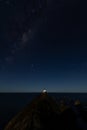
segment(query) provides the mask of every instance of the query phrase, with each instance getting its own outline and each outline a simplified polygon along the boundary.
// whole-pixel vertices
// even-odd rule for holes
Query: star
[[[10,53],[15,54],[16,50],[14,49],[10,51],[12,52]]]
[[[4,2],[8,5],[10,5],[10,1],[8,1]]]
[[[5,58],[5,61],[8,63],[12,63],[13,59],[13,57],[11,56],[9,56]]]
[[[34,64],[32,64],[31,67],[34,68]]]
[[[22,42],[20,43],[24,43],[28,41],[28,37],[26,32],[24,32],[22,38]]]
[[[32,13],[35,13],[37,11],[34,9],[32,9]]]

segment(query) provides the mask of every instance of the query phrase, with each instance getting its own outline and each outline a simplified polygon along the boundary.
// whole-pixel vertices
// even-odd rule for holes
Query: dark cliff
[[[82,119],[79,123],[78,118],[79,116],[80,118],[80,112],[76,112],[78,111],[77,107],[73,106],[74,107],[68,106],[70,105],[67,106],[62,103],[63,104],[58,104],[53,98],[49,97],[47,93],[41,93],[41,95],[40,95],[33,100],[30,104],[26,106],[26,108],[16,115],[6,126],[4,130],[49,130],[51,129],[60,130],[64,129],[71,130],[77,129],[75,130],[81,130],[87,128],[86,125],[81,126],[79,125],[85,121],[81,118]]]

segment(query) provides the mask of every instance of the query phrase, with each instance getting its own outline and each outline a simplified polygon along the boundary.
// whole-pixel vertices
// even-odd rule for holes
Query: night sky
[[[46,88],[48,92],[87,92],[87,11],[86,7],[87,3],[83,1],[75,0],[0,0],[0,92],[40,92],[44,88]]]

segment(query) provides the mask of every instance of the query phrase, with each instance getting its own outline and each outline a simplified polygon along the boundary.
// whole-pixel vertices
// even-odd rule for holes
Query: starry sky
[[[40,92],[44,87],[50,92],[87,92],[87,22],[86,11],[87,13],[86,5],[87,3],[82,1],[76,0],[0,0],[0,92]]]

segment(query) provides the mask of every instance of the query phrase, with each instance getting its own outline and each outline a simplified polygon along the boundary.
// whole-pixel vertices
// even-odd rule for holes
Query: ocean
[[[4,127],[11,118],[13,117],[20,111],[25,107],[26,107],[26,105],[30,103],[34,98],[40,94],[41,93],[0,93],[0,130],[3,130]],[[73,100],[79,99],[82,104],[83,104],[84,108],[87,108],[87,93],[48,93],[48,95],[56,99],[59,99],[63,97],[69,98]]]

